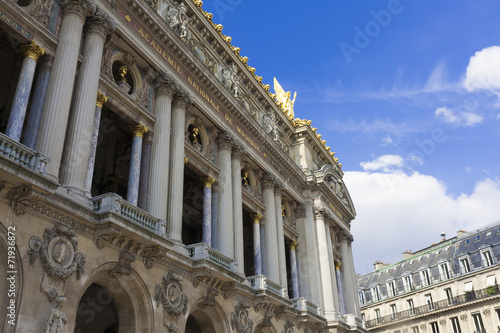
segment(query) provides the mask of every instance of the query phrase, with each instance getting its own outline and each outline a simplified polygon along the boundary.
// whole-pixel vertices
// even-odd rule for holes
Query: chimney
[[[411,250],[405,250],[407,251],[403,252],[403,259],[405,260],[411,258],[413,256],[413,252],[412,254]]]
[[[386,267],[390,264],[386,264],[380,261],[377,261],[373,264],[374,266],[375,271]]]
[[[467,234],[468,233],[464,230],[458,230],[457,233],[457,238],[460,239],[466,236]]]

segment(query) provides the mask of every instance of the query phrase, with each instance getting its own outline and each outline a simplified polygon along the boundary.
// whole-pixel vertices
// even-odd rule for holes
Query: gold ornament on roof
[[[281,102],[283,106],[283,110],[287,117],[293,119],[294,117],[294,109],[293,109],[297,94],[297,92],[294,93],[294,97],[293,100],[290,99],[291,95],[291,91],[285,92],[285,91],[281,86],[277,80],[278,79],[274,78],[274,89],[277,96],[277,100]]]
[[[330,156],[333,157],[334,157],[335,153],[336,152],[329,152]]]
[[[247,66],[248,69],[250,73],[254,74],[256,71],[257,70],[253,67]]]
[[[233,52],[237,55],[239,55],[239,53],[241,49],[241,48],[233,46],[232,47]]]
[[[329,152],[331,148],[332,147],[326,146],[325,149]]]
[[[338,163],[340,169],[341,167],[342,169],[342,163]]]
[[[321,143],[324,147],[326,144],[326,140],[320,140]]]
[[[262,82],[263,78],[260,76],[256,76],[256,80],[260,83]]]
[[[249,58],[245,56],[246,57],[240,57],[241,61],[246,65],[249,59]]]
[[[266,84],[262,86],[264,87],[263,88],[267,91],[269,91],[270,87],[270,85]]]
[[[276,94],[272,93],[269,93],[270,97],[274,100],[276,101]]]
[[[317,129],[318,128],[313,127],[310,127],[313,133],[316,133]]]
[[[198,8],[201,9],[203,5],[203,1],[199,0],[193,0],[193,1]]]
[[[217,24],[216,26],[215,24],[215,29],[219,32],[221,32],[223,29],[223,25],[221,24]]]
[[[338,163],[338,158],[334,158],[335,163]]]
[[[210,21],[212,21],[213,17],[213,14],[211,13],[205,12],[204,16]]]
[[[319,139],[321,139],[322,135],[318,133],[316,133],[316,137]]]
[[[228,36],[223,36],[223,38],[226,42],[226,43],[230,44],[232,40],[232,37]]]
[[[309,126],[313,123],[312,122],[311,120],[295,118],[293,121],[293,125],[296,127],[303,126]]]

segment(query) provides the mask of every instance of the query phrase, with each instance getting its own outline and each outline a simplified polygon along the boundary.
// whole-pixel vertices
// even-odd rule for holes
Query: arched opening
[[[195,318],[191,315],[190,315],[187,320],[185,332],[188,333],[201,333],[201,329],[198,323]]]
[[[82,296],[78,308],[74,333],[115,333],[119,332],[119,322],[118,311],[112,296],[107,290],[98,284],[92,283],[87,289]]]
[[[220,331],[217,331],[213,321],[214,318],[207,313],[200,310],[198,310],[190,314],[186,322],[185,333],[220,333]]]

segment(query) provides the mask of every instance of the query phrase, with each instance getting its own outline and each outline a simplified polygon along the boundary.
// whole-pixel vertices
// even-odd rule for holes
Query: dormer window
[[[493,261],[491,253],[489,249],[488,249],[481,251],[481,253],[482,263],[483,267],[488,267],[493,265]]]

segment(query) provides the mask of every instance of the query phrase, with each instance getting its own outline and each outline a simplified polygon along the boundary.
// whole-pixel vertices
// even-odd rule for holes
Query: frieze
[[[27,39],[28,40],[32,40],[33,36],[32,32],[24,28],[24,25],[21,24],[12,18],[6,13],[1,10],[0,11],[0,19],[5,22],[5,23]]]
[[[46,229],[43,236],[43,240],[33,235],[29,241],[29,250],[28,252],[30,264],[33,265],[39,257],[45,272],[51,277],[55,279],[64,281],[75,272],[78,280],[84,275],[84,267],[86,260],[85,256],[81,253],[76,253],[78,244],[75,238],[76,234],[74,230],[58,223],[52,230]]]

